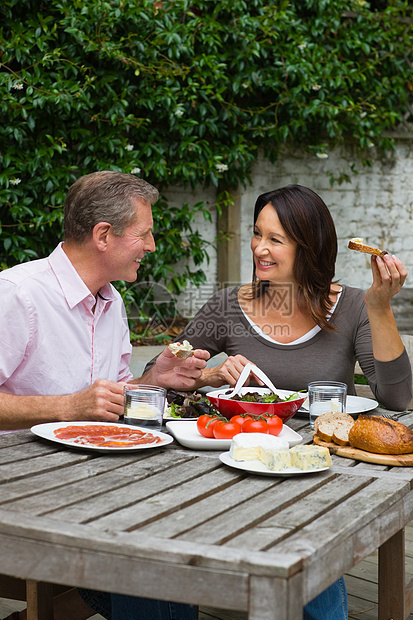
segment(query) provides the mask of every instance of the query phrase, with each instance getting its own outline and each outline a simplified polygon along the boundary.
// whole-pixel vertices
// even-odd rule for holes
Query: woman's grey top
[[[213,356],[224,351],[230,356],[241,354],[264,371],[278,388],[295,391],[305,389],[310,381],[325,380],[346,382],[350,395],[355,395],[354,374],[355,361],[358,361],[377,400],[389,410],[404,410],[412,399],[412,375],[410,363],[406,350],[395,360],[384,362],[374,360],[369,322],[364,300],[365,292],[360,289],[342,286],[342,294],[330,320],[337,332],[320,331],[307,341],[286,346],[262,337],[249,322],[240,307],[237,294],[240,287],[232,287],[218,291],[200,310],[175,341],[188,340],[194,348],[206,349]],[[276,340],[278,330],[282,330],[284,325],[272,326],[267,329]],[[288,303],[284,310],[288,313]],[[265,327],[261,326],[265,334]]]

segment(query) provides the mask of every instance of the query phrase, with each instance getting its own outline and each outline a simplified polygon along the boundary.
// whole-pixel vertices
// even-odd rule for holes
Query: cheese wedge
[[[301,445],[301,444],[291,448],[290,450],[291,466],[296,467],[302,470],[306,470],[317,469],[331,466],[331,457],[328,448],[314,445]]]
[[[278,471],[290,468],[291,464],[289,454],[289,445],[287,441],[272,435],[260,433],[241,433],[232,438],[230,449],[230,455],[234,460],[241,461],[259,460],[269,469],[273,471]]]

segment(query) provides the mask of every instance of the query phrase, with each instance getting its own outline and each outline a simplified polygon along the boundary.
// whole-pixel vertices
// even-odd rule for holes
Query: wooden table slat
[[[192,462],[183,456],[175,459],[172,454],[154,454],[151,460],[151,467],[149,471],[147,463],[140,467],[141,455],[131,464],[129,456],[124,462],[124,466],[115,467],[116,463],[112,461],[109,462],[110,470],[108,466],[97,474],[96,466],[89,469],[94,470],[93,485],[90,476],[81,476],[66,482],[64,486],[50,488],[50,484],[46,483],[41,487],[37,484],[37,493],[10,501],[8,505],[11,510],[22,511],[40,515],[61,510],[70,510],[74,504],[73,511],[79,511],[76,503],[85,500],[84,506],[87,507],[87,503],[102,502],[107,511],[107,502],[102,500],[102,493],[107,493],[121,489],[128,485],[132,487],[138,485],[143,486],[143,480],[149,477],[150,472],[163,474],[161,479],[165,480],[164,473],[174,462],[179,469],[180,463]],[[85,518],[85,511],[82,507],[80,518]]]

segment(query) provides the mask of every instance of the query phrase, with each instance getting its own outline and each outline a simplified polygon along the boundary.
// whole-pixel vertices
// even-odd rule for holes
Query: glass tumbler
[[[314,420],[320,415],[327,412],[341,412],[345,413],[346,409],[347,388],[347,384],[339,382],[329,381],[317,381],[308,383],[309,415],[311,429],[314,428]]]
[[[124,422],[128,424],[160,430],[162,426],[166,395],[166,389],[160,387],[147,385],[139,385],[128,385],[124,386]]]

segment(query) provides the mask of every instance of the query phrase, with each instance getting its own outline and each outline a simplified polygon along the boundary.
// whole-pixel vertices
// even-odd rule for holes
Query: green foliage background
[[[212,214],[204,202],[173,209],[164,196],[168,186],[217,186],[217,208],[224,208],[228,190],[240,183],[246,184],[259,147],[274,162],[284,145],[301,147],[321,156],[328,148],[349,140],[357,145],[361,161],[368,161],[370,147],[392,148],[385,131],[399,124],[405,115],[412,87],[412,8],[408,2],[394,0],[371,3],[360,0],[195,0],[160,1],[138,0],[3,0],[0,7],[0,114],[0,267],[47,255],[61,237],[62,205],[68,187],[78,176],[103,168],[139,174],[164,192],[154,212],[158,249],[138,274],[166,284],[176,294],[190,282],[198,284],[205,279],[202,266],[209,249],[193,222],[198,211],[210,222]],[[182,274],[175,273],[174,265],[183,261],[187,266]]]

